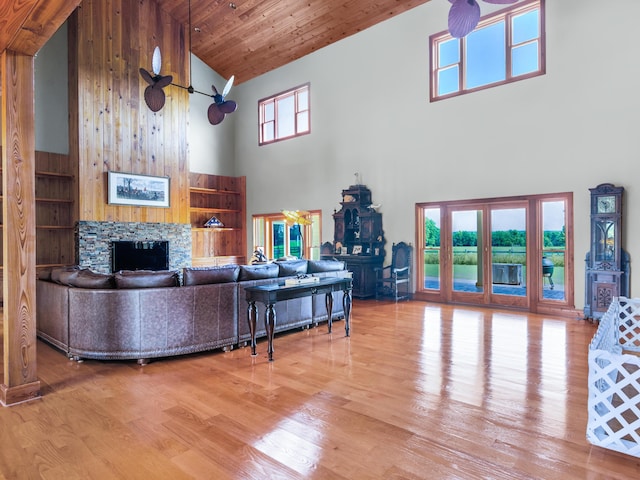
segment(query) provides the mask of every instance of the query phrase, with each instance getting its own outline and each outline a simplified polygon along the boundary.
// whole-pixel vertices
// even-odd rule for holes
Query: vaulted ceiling
[[[344,38],[424,3],[430,0],[191,0],[192,52],[226,79],[235,74],[237,83],[241,83],[286,64]],[[189,25],[189,0],[156,0],[162,8],[181,23]]]
[[[223,77],[236,76],[236,83],[241,83],[272,70],[424,3],[430,0],[191,0],[192,52]],[[0,52],[7,48],[20,53],[35,54],[82,0],[17,0],[0,3]],[[167,12],[182,24],[189,25],[189,0],[155,0]]]

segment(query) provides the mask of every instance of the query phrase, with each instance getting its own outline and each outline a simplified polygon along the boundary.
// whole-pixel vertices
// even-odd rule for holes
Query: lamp
[[[480,6],[476,0],[449,0],[451,4],[448,16],[448,26],[450,34],[456,38],[461,38],[472,32],[479,22],[480,16]],[[496,4],[513,4],[519,0],[482,0],[487,3]]]
[[[297,210],[293,211],[289,210],[281,210],[282,213],[285,219],[285,223],[289,226],[297,225],[301,241],[301,259],[304,255],[304,243],[302,230],[301,225],[311,225],[313,222],[306,217],[310,214],[308,211],[303,211]]]

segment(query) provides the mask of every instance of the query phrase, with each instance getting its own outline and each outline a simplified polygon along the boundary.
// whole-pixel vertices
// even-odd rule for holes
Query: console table
[[[352,282],[352,278],[324,278],[315,283],[296,285],[272,284],[249,287],[245,287],[246,299],[248,303],[248,318],[251,336],[251,355],[256,356],[256,324],[257,310],[255,302],[259,301],[265,305],[265,327],[267,332],[269,361],[273,361],[273,342],[276,314],[274,306],[276,302],[320,294],[326,294],[326,305],[328,316],[328,332],[331,333],[333,300],[332,292],[339,291],[344,291],[343,303],[345,318],[345,330],[346,336],[350,336],[350,319]]]

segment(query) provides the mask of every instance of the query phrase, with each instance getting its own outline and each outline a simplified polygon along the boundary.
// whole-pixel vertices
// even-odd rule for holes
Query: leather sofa
[[[57,347],[73,359],[135,359],[142,365],[152,358],[173,356],[217,349],[230,349],[239,344],[245,344],[250,339],[244,286],[282,282],[285,278],[307,273],[322,277],[347,275],[344,262],[327,260],[295,260],[259,265],[231,265],[219,267],[196,267],[183,269],[181,283],[177,272],[139,272],[124,271],[113,274],[101,274],[75,266],[54,268],[40,272],[36,287],[37,315],[37,333],[40,338]],[[328,320],[324,298],[306,297],[276,304],[276,333]],[[343,318],[342,292],[334,292],[333,319]],[[266,331],[262,322],[258,322],[257,338],[265,336]],[[259,315],[264,316],[264,306],[259,304]]]

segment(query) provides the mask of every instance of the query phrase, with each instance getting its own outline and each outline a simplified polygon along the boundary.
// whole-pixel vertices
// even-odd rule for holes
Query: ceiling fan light
[[[472,32],[479,22],[480,16],[480,7],[476,0],[454,0],[450,8],[448,18],[448,25],[450,34],[454,37],[461,38]]]

